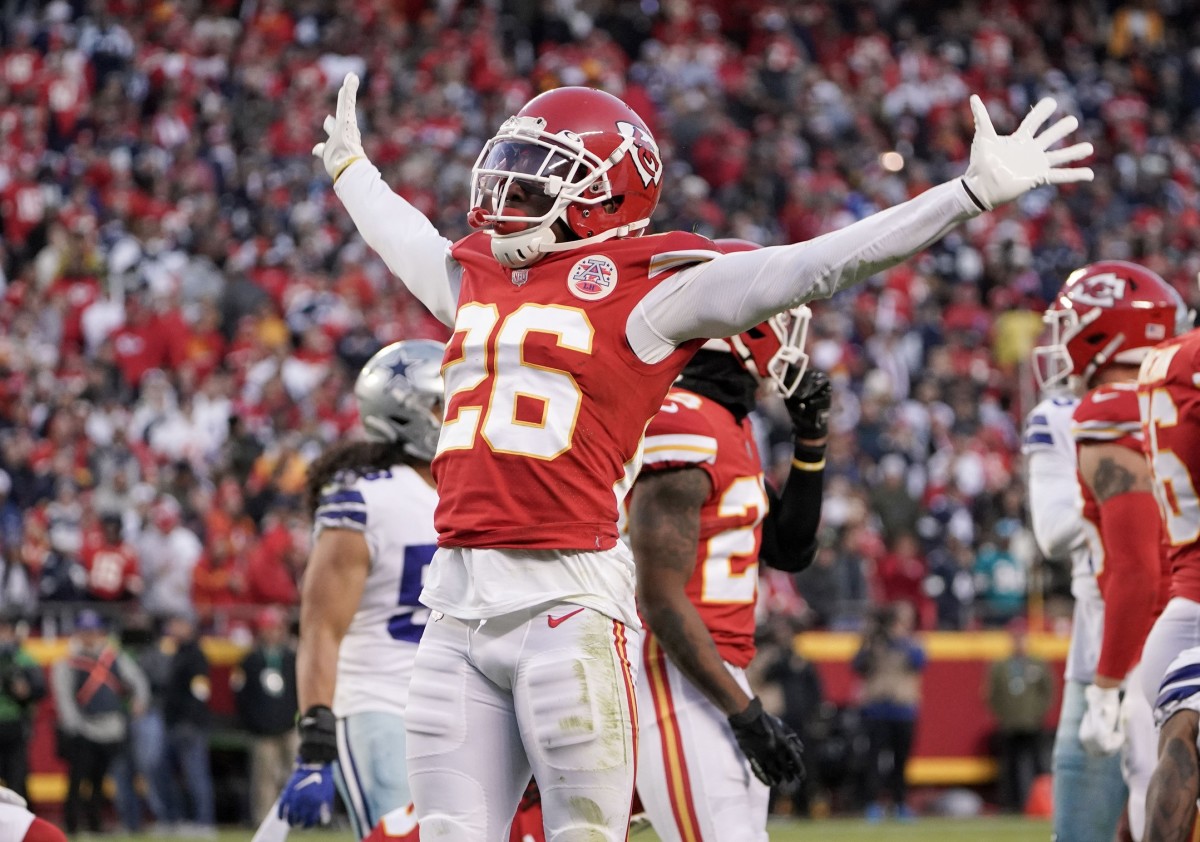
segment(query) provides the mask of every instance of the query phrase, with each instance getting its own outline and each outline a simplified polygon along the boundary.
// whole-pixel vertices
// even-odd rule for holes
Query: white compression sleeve
[[[1068,559],[1074,550],[1086,542],[1078,500],[1079,496],[1077,473],[1075,464],[1056,451],[1046,448],[1029,453],[1026,458],[1028,481],[1029,507],[1035,541],[1044,555],[1052,559]]]
[[[629,316],[626,335],[639,358],[650,364],[664,359],[678,343],[697,337],[723,337],[738,333],[785,309],[818,297],[827,297],[901,261],[932,244],[960,223],[981,213],[958,179],[933,188],[913,199],[808,242],[729,254],[688,268],[653,289]]]
[[[461,266],[449,255],[451,241],[441,235],[426,217],[384,183],[378,170],[364,158],[346,168],[334,185],[335,192],[346,208],[359,232],[369,246],[380,255],[388,267],[439,321],[449,326],[454,322],[461,279]]]

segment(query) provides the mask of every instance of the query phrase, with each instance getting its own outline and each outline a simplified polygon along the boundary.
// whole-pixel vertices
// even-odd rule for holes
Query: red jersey
[[[84,553],[83,564],[88,574],[87,587],[90,597],[101,600],[118,600],[141,591],[141,580],[137,558],[130,546],[122,542],[117,544],[102,543],[94,549]]]
[[[711,492],[702,504],[696,566],[685,591],[698,610],[725,661],[741,668],[748,666],[754,655],[755,608],[757,599],[758,563],[763,521],[769,506],[761,463],[749,420],[736,421],[730,412],[717,403],[685,390],[673,389],[646,431],[643,473],[691,466],[705,471],[711,481]]]
[[[618,509],[638,470],[641,436],[676,377],[704,339],[683,343],[658,364],[642,363],[628,344],[625,327],[631,312],[648,292],[679,269],[703,259],[695,251],[717,251],[710,240],[683,232],[607,241],[593,248],[549,254],[527,269],[508,270],[495,261],[487,235],[477,232],[453,245],[451,253],[464,269],[453,333],[443,363],[446,400],[445,419],[433,468],[440,495],[435,520],[441,546],[602,551],[616,546]]]
[[[1200,502],[1195,485],[1200,481],[1200,430],[1195,419],[1200,416],[1200,331],[1191,331],[1158,345],[1145,360],[1139,373],[1138,392],[1145,451],[1151,466],[1156,497],[1162,514],[1167,557],[1171,572],[1171,594],[1200,602]]]

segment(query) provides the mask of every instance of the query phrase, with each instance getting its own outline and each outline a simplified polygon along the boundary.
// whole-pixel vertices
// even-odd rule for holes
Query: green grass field
[[[961,839],[967,842],[1015,842],[1019,840],[1048,840],[1050,835],[1050,826],[1048,822],[1005,817],[988,817],[973,819],[923,819],[909,823],[888,821],[878,824],[869,824],[861,820],[837,819],[772,823],[769,835],[772,842],[944,842]],[[348,830],[295,832],[291,837],[292,842],[352,842],[353,836]],[[252,835],[250,831],[222,830],[219,842],[249,842]],[[91,838],[108,842],[148,842],[153,838],[146,834],[139,836],[109,835]],[[651,830],[631,836],[632,842],[654,842],[659,838]],[[182,842],[183,837],[171,837]]]

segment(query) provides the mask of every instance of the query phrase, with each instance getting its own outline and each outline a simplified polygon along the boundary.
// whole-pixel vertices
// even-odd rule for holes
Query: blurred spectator
[[[789,802],[786,812],[801,815],[811,815],[813,797],[822,790],[819,763],[821,749],[816,738],[816,724],[820,718],[824,697],[821,679],[815,665],[794,650],[794,636],[802,629],[780,616],[769,627],[773,645],[765,651],[760,673],[764,684],[776,690],[782,697],[782,706],[779,715],[800,737],[805,747],[807,773],[804,780],[785,786],[783,793]]]
[[[249,651],[231,677],[240,725],[252,735],[251,762],[251,820],[256,825],[261,823],[290,777],[298,748],[298,737],[295,726],[297,711],[296,654],[287,639],[286,616],[280,609],[270,606],[260,610],[255,621],[257,632],[255,646]]]
[[[878,608],[864,632],[861,647],[852,662],[852,668],[862,678],[861,715],[869,746],[868,764],[864,783],[868,820],[876,821],[883,819],[885,809],[880,797],[885,787],[891,797],[893,810],[898,818],[910,818],[913,814],[907,802],[906,768],[913,741],[921,694],[921,675],[927,656],[912,636],[916,616],[910,602],[900,602]]]
[[[87,573],[87,595],[92,599],[100,601],[128,600],[141,594],[142,584],[137,557],[132,547],[122,539],[123,522],[120,514],[114,512],[102,515],[100,519],[101,535],[84,544],[83,566]]]
[[[158,619],[192,613],[193,609],[191,594],[194,569],[202,554],[202,547],[197,535],[181,523],[181,511],[179,503],[173,497],[163,496],[151,508],[149,525],[141,534],[138,544],[138,554],[145,584],[142,601],[143,608]]]
[[[211,685],[208,661],[200,646],[194,616],[188,613],[179,613],[167,619],[161,646],[170,656],[166,683],[163,695],[163,711],[171,768],[177,771],[187,803],[181,814],[183,821],[179,830],[180,834],[216,838],[215,811],[209,752],[210,711]]]
[[[23,798],[27,797],[28,747],[36,703],[46,695],[46,685],[42,669],[29,653],[23,649],[18,634],[16,616],[6,611],[0,611],[0,781]]]
[[[131,833],[142,833],[144,816],[143,801],[155,823],[151,831],[158,835],[168,835],[173,829],[170,788],[166,786],[166,740],[162,714],[162,690],[165,682],[164,669],[166,663],[158,650],[150,616],[140,612],[124,615],[122,620],[121,645],[145,673],[150,690],[150,701],[141,715],[132,715],[129,720],[129,736],[110,768],[110,773],[116,785],[116,801],[117,813],[124,828]]]
[[[891,604],[903,602],[910,606],[914,619],[925,617],[928,598],[925,591],[927,570],[925,561],[919,553],[919,544],[912,533],[899,533],[892,541],[891,549],[879,560],[877,573],[881,602]]]
[[[68,834],[78,833],[82,809],[88,830],[93,833],[101,832],[101,813],[104,797],[102,784],[110,765],[126,739],[128,715],[138,716],[145,710],[149,700],[148,684],[141,668],[109,638],[104,620],[94,611],[85,608],[77,617],[66,657],[53,664],[51,677],[58,722],[59,750],[68,766],[68,785],[65,808],[65,823]],[[85,803],[80,791],[85,781],[90,789]]]
[[[229,617],[225,614],[239,604],[244,604],[247,598],[246,574],[240,559],[235,553],[232,537],[226,528],[209,529],[208,548],[193,571],[193,601],[200,621],[204,627],[226,632]]]
[[[973,627],[975,620],[976,586],[975,555],[964,543],[952,536],[948,536],[943,543],[931,550],[929,557],[929,577],[926,581],[926,590],[934,601],[936,614],[936,628],[943,630],[965,630]]]
[[[983,608],[982,619],[986,626],[1003,626],[1021,612],[1024,604],[1027,578],[1025,570],[1010,548],[1011,525],[1002,523],[988,533],[976,559],[975,570]]]
[[[1000,804],[1008,811],[1021,813],[1035,777],[1044,771],[1042,752],[1044,728],[1043,721],[1053,701],[1054,685],[1048,666],[1043,660],[1029,655],[1027,645],[1027,629],[1023,620],[1014,620],[1009,625],[1013,651],[1009,657],[992,663],[984,687],[984,695],[990,709],[997,720],[1000,761]]]

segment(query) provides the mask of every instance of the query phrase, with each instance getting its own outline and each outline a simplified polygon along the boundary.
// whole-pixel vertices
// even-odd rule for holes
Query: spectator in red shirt
[[[99,542],[84,551],[83,564],[87,572],[87,595],[92,599],[103,601],[112,601],[132,599],[141,593],[143,587],[136,551],[122,539],[123,523],[119,513],[106,513],[100,517],[101,535]]]
[[[917,540],[913,534],[905,532],[899,534],[892,542],[891,550],[878,562],[878,582],[881,592],[881,603],[907,602],[911,605],[920,625],[926,625],[928,598],[924,591],[924,581],[926,577],[926,564],[919,552]]]
[[[159,322],[136,294],[126,299],[126,323],[112,334],[112,341],[118,366],[127,384],[134,388],[138,388],[145,373],[152,369],[165,367],[167,362],[167,344]]]
[[[282,520],[274,518],[274,523],[265,528],[261,542],[250,554],[247,573],[249,600],[256,604],[297,605],[299,600],[295,571],[292,559],[295,554],[292,538]]]
[[[193,601],[202,625],[219,633],[227,631],[223,626],[228,617],[222,617],[222,610],[246,601],[247,579],[242,562],[235,553],[229,530],[210,530],[205,554],[193,570]]]

